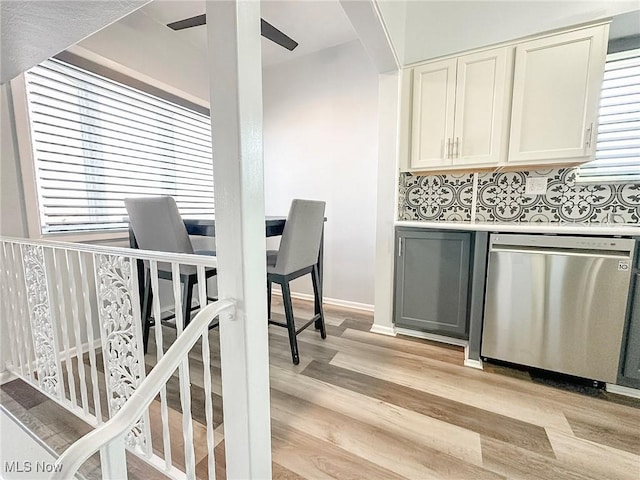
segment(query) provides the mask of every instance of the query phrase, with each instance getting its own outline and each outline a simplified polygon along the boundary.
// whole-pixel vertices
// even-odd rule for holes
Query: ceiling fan
[[[298,45],[298,43],[263,19],[261,19],[261,35],[275,43],[291,51],[295,49]],[[170,23],[166,25],[175,31],[198,26],[206,24],[206,14],[202,14],[196,16]]]

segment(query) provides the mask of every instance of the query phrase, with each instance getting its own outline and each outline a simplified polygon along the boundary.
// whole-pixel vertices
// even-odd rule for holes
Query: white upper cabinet
[[[602,25],[522,43],[516,46],[516,51],[508,163],[525,164],[562,163],[574,163],[587,161],[593,156],[596,141],[598,105],[602,83],[608,36],[608,25]]]
[[[559,33],[541,35],[531,40],[510,43],[503,46],[422,64],[406,71],[403,81],[402,110],[407,112],[401,121],[400,152],[404,171],[440,171],[511,166],[528,167],[582,163],[593,159],[595,152],[599,100],[604,72],[609,28],[608,22],[574,29]]]
[[[426,168],[446,164],[450,156],[454,125],[456,63],[454,59],[428,64],[414,69],[413,74],[412,153],[411,168]]]
[[[507,81],[507,48],[502,48],[459,57],[457,65],[456,99],[453,161],[454,165],[490,164],[501,161],[504,151],[503,141],[506,137],[508,125],[508,110],[504,110],[508,101],[509,85]]]
[[[472,165],[490,165],[501,161],[505,151],[504,144],[507,129],[508,101],[509,86],[507,71],[507,48],[500,48],[427,64],[413,69],[411,169],[430,169],[459,168]]]

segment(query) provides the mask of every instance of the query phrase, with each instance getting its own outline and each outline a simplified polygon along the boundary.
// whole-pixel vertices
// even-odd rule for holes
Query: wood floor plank
[[[370,360],[368,373],[384,368],[397,368],[407,374],[413,372],[422,385],[429,385],[429,392],[459,401],[468,402],[474,406],[488,409],[502,415],[513,416],[518,419],[545,427],[552,427],[567,433],[571,431],[569,424],[560,412],[557,402],[548,403],[548,395],[554,393],[552,388],[541,385],[531,384],[514,379],[506,379],[499,375],[488,376],[484,372],[435,360],[429,355],[417,355],[393,349],[363,349],[353,344],[341,346],[339,355],[332,362],[338,365],[343,355],[358,356],[358,361],[352,364],[364,368],[363,358]],[[347,341],[347,339],[331,339],[331,343]],[[538,397],[536,402],[531,401],[530,395]],[[485,395],[477,395],[478,392],[485,392]]]
[[[191,404],[192,418],[202,425],[206,425],[206,419],[204,407],[205,403],[204,378],[204,367],[201,356],[196,354],[189,357],[189,378],[191,386]],[[219,367],[211,366],[210,370],[212,377],[212,386],[213,416],[214,428],[218,426],[222,423],[223,405],[220,383],[220,371]],[[177,370],[166,383],[167,401],[170,408],[179,412],[182,412],[180,393],[180,380],[179,373]],[[155,354],[147,354],[145,357],[145,367],[148,374],[156,364],[156,359]]]
[[[312,361],[302,373],[319,380],[353,390],[374,398],[459,426],[486,436],[504,441],[546,455],[553,456],[553,451],[543,428],[461,403],[440,397],[351,370]]]
[[[201,359],[189,358],[189,379],[192,384],[202,388],[204,387],[204,368]],[[219,384],[220,369],[219,366],[211,366],[210,370],[212,377],[212,388],[214,383]],[[146,359],[146,371],[147,375],[156,365],[156,361],[154,357],[153,359]],[[179,381],[179,370],[176,370],[170,378],[173,381]],[[220,395],[220,390],[215,390],[214,388],[213,393]]]
[[[192,383],[191,388],[191,410],[193,419],[203,425],[206,425],[205,404],[205,393],[203,388]],[[167,383],[167,402],[170,408],[180,412],[182,411],[180,395],[180,386],[179,379],[172,377]],[[223,401],[221,396],[212,392],[213,406],[213,422],[214,428],[221,424],[223,420]]]
[[[97,381],[101,412],[103,421],[107,421],[109,411],[108,398],[106,394],[106,379],[103,370],[104,365],[100,353],[98,353],[97,358],[100,362],[96,367]],[[89,361],[89,355],[85,353],[83,360],[83,366],[85,373],[87,393],[88,412],[92,415],[96,415],[93,392],[93,383],[91,380],[91,369]],[[78,408],[83,408],[80,391],[81,389],[79,380],[75,383],[77,404]],[[73,371],[78,372],[77,358],[72,358]],[[62,374],[66,378],[67,372],[63,367]],[[67,396],[67,399],[70,403],[70,399]]]
[[[214,449],[215,465],[215,476],[216,480],[223,480],[227,479],[226,470],[225,445],[224,441],[219,442]],[[208,464],[209,460],[206,456],[196,464],[196,479],[209,479],[208,470]]]
[[[305,341],[302,337],[298,341],[298,348],[301,357],[307,357],[328,363],[333,358],[338,351],[323,345],[319,345]],[[270,335],[269,338],[270,353],[277,351],[286,353],[290,362],[291,360],[290,345],[288,339],[282,336],[276,335]],[[319,332],[315,334],[320,338]]]
[[[272,389],[272,419],[290,427],[336,446],[356,456],[407,478],[416,479],[468,478],[481,479],[495,479],[504,478],[480,467],[455,459],[448,455],[384,430],[377,426],[358,421],[338,413],[334,410],[317,406],[298,398]]]
[[[299,344],[301,352],[301,362],[299,366],[292,363],[288,338],[279,334],[282,329],[274,326],[270,331],[269,340],[269,346],[270,364],[294,371],[301,371],[313,358],[325,361],[329,361],[338,352],[336,350],[302,341]],[[212,392],[221,397],[221,378],[219,352],[219,347],[217,339],[217,330],[211,330],[209,336],[211,344],[211,363],[210,368],[212,379]],[[200,387],[204,388],[204,367],[202,363],[202,358],[199,341],[189,354],[190,370],[190,379],[191,383]],[[150,344],[149,351],[145,357],[147,371],[157,364],[154,345],[153,350]],[[169,327],[164,327],[165,349],[170,347],[172,335],[176,336]],[[177,371],[172,378],[179,379]],[[302,355],[303,351],[307,353]]]
[[[327,335],[338,336],[342,335],[346,329],[343,325],[338,326],[329,324],[325,324]]]
[[[215,476],[216,480],[223,480],[227,478],[226,471],[225,445],[223,440],[216,447],[214,452],[215,456]],[[272,464],[272,480],[304,480],[305,477],[302,477],[274,461]],[[196,466],[196,479],[208,479],[208,459],[204,457]]]
[[[273,461],[272,466],[272,480],[304,480],[304,478],[279,464]]]
[[[433,370],[439,374],[444,371],[456,378],[459,383],[464,385],[473,382],[477,382],[493,389],[503,388],[500,397],[510,397],[514,395],[525,395],[531,404],[539,406],[552,410],[558,410],[599,412],[605,417],[611,415],[618,416],[623,423],[631,422],[636,425],[640,425],[640,402],[625,402],[621,404],[592,397],[579,393],[531,382],[528,374],[510,375],[492,372],[492,366],[488,366],[486,371],[479,370],[437,361],[429,355],[415,355],[396,350],[390,353],[389,349],[369,348],[364,348],[362,343],[352,341],[347,338],[337,337],[327,337],[328,347],[337,349],[341,354],[345,353],[352,354],[379,357],[381,365],[391,364],[402,358],[419,362],[427,368],[426,372]],[[309,342],[316,343],[321,341],[311,337],[304,340]],[[569,433],[569,428],[566,423],[563,428]],[[439,376],[434,381],[439,383]],[[515,370],[510,372],[522,373]],[[562,425],[556,426],[561,430]]]
[[[410,339],[406,337],[394,337],[383,335],[373,334],[359,330],[347,329],[340,337],[394,350],[429,358],[460,366],[464,360],[464,351],[463,347],[451,346],[453,348],[443,348],[441,344],[437,344],[427,341],[418,341]]]
[[[552,428],[571,434],[571,428],[563,413],[558,408],[530,395],[491,384],[491,378],[486,376],[473,378],[468,377],[462,382],[461,371],[470,369],[462,366],[449,366],[415,357],[409,358],[405,355],[390,354],[382,360],[380,355],[359,354],[355,363],[355,356],[349,353],[339,353],[332,359],[332,364],[414,388],[444,398],[460,402],[479,409],[485,410],[544,428]]]
[[[277,421],[272,421],[272,439],[273,459],[279,464],[305,478],[322,480],[327,479],[345,480],[350,479],[370,479],[399,480],[403,477],[371,463],[366,460],[349,453],[327,442],[319,440],[300,432]]]
[[[184,470],[185,466],[185,454],[183,430],[183,418],[181,413],[175,410],[170,408],[168,412],[172,464],[180,469]],[[159,401],[153,401],[149,408],[149,421],[150,425],[153,450],[157,455],[164,459],[164,449],[163,432],[161,416],[161,405]],[[206,432],[206,426],[196,421],[192,421],[194,453],[196,464],[208,455]]]
[[[578,437],[612,447],[621,450],[636,454],[640,454],[640,422],[632,422],[627,423],[615,421],[620,417],[603,417],[584,410],[577,411],[573,409],[565,413],[575,435]]]
[[[482,465],[479,434],[471,431],[359,393],[303,375],[296,375],[295,373],[271,366],[271,387],[320,406],[329,406],[333,410],[348,417],[383,429],[396,435],[401,436],[416,445],[437,450],[459,460],[476,465]]]
[[[41,422],[54,432],[52,436],[42,438],[50,447],[57,451],[63,451],[74,441],[93,430],[91,426],[74,415],[69,413],[65,408],[50,400],[47,400],[30,409],[29,412],[33,417]]]
[[[47,396],[40,392],[35,388],[23,381],[16,379],[2,385],[2,390],[11,397],[15,401],[27,410],[49,399]]]
[[[373,310],[355,309],[351,308],[347,309],[340,306],[325,304],[323,307],[325,315],[335,317],[343,320],[346,318],[355,321],[359,321],[367,324],[372,325],[373,321]],[[300,308],[307,308],[312,310],[314,306],[312,301],[307,301],[305,302],[300,302]]]
[[[499,440],[487,437],[481,437],[482,445],[483,463],[486,468],[512,479],[533,480],[549,479],[558,480],[595,480],[600,477],[594,477],[581,472],[577,472],[553,457],[536,453]]]
[[[367,322],[362,320],[358,320],[353,318],[347,317],[340,325],[345,329],[349,329],[361,331],[365,332],[369,332],[372,326],[372,322]]]
[[[419,353],[410,353],[394,347],[389,346],[385,346],[381,343],[377,344],[375,340],[371,342],[364,342],[360,339],[356,340],[347,337],[355,335],[352,333],[346,335],[347,332],[341,336],[329,336],[325,339],[321,339],[315,332],[311,332],[303,331],[298,337],[298,341],[307,342],[322,347],[336,350],[340,353],[348,352],[355,355],[368,354],[373,356],[380,355],[395,355],[401,358],[414,359],[426,358],[437,365],[440,363],[446,363],[433,358],[425,357],[425,352]],[[286,331],[282,331],[274,330],[274,335],[286,336]],[[380,335],[374,334],[369,334],[373,337],[377,337]],[[405,338],[401,340],[407,341]]]
[[[638,480],[640,476],[640,455],[631,453],[577,437],[567,435],[548,429],[547,434],[557,459],[574,470],[591,475],[595,478],[613,478],[621,480]]]
[[[298,372],[302,371],[313,359],[313,357],[300,351],[299,365],[293,365],[290,350],[285,350],[282,348],[277,348],[270,346],[269,353],[269,360],[270,366],[276,366]],[[304,350],[304,346],[298,346],[300,347]]]

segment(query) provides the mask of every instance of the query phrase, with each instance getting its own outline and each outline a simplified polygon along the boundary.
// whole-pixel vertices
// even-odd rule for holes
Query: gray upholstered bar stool
[[[321,337],[326,339],[326,330],[320,293],[318,265],[318,259],[324,223],[325,202],[317,201],[294,199],[287,218],[278,251],[267,251],[267,258],[268,318],[269,323],[287,328],[293,363],[298,364],[299,358],[296,335],[313,323],[319,321]],[[302,326],[296,329],[291,298],[289,282],[306,274],[311,274],[315,300],[319,308],[319,312]],[[286,323],[277,322],[271,319],[271,287],[273,282],[281,284]]]
[[[140,249],[165,252],[210,255],[215,255],[215,251],[194,251],[192,244],[174,199],[169,196],[158,196],[156,197],[128,198],[124,200],[133,232]],[[185,328],[190,320],[193,286],[198,283],[196,267],[180,265],[180,281],[182,285],[182,312]],[[144,349],[146,354],[150,327],[156,324],[156,319],[151,319],[152,292],[149,265],[145,261],[145,281],[142,311]],[[171,264],[158,262],[158,278],[172,280]],[[205,275],[207,279],[217,274],[216,268],[205,269]],[[172,327],[176,326],[167,322],[176,315],[170,315],[161,320],[162,324]]]

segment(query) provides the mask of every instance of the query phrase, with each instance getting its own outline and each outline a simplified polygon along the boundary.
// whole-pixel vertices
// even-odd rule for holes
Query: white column
[[[378,160],[375,285],[374,302],[375,306],[372,332],[390,335],[395,335],[393,320],[394,222],[397,215],[398,173],[398,162],[400,75],[400,63],[375,0],[339,0],[371,60],[379,71]]]
[[[371,329],[372,332],[390,335],[395,335],[393,322],[394,262],[394,221],[397,215],[398,175],[397,159],[398,151],[399,93],[400,73],[396,71],[379,75],[379,113],[377,207],[376,232],[376,269],[374,322]]]
[[[271,478],[270,411],[266,298],[265,235],[262,132],[262,95],[260,17],[260,3],[254,0],[206,0],[209,72],[216,211],[216,238],[218,258],[218,281],[220,298],[231,298],[237,301],[236,319],[221,318],[220,330],[222,379],[227,478]]]

